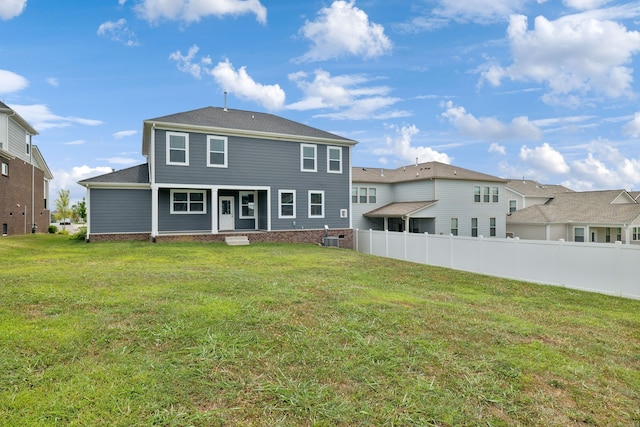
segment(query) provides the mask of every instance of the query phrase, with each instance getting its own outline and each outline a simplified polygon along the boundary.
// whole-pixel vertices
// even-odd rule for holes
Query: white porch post
[[[154,238],[158,235],[158,188],[153,184],[151,188],[152,194],[152,201],[151,199],[152,204],[151,209],[152,207],[151,216],[152,216],[151,221],[151,237]]]
[[[211,234],[218,234],[218,209],[219,205],[218,194],[218,188],[212,188],[211,191]]]

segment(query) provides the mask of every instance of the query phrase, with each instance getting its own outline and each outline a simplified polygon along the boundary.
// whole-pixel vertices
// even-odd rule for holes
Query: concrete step
[[[250,243],[248,237],[249,236],[226,236],[225,239],[225,243],[228,245],[234,246],[241,245],[249,245]]]

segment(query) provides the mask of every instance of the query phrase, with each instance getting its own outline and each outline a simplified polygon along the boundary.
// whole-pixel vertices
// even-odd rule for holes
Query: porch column
[[[154,238],[158,235],[158,189],[154,184],[151,188],[152,194],[151,203],[152,201],[151,220],[151,237]]]
[[[211,191],[211,234],[218,234],[218,208],[219,204],[218,197],[218,188],[212,188]]]

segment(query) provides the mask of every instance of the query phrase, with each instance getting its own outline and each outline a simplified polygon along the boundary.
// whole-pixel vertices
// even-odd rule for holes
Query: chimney
[[[228,111],[227,108],[227,91],[224,91],[224,110],[225,112]]]

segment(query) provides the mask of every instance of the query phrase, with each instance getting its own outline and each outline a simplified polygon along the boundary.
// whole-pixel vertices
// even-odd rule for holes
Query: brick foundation
[[[207,242],[224,242],[225,237],[229,235],[246,235],[251,243],[265,242],[284,243],[292,243],[321,244],[326,231],[323,228],[316,230],[294,230],[257,232],[252,230],[245,233],[238,231],[231,233],[207,234],[165,234],[157,236],[154,241],[159,242],[192,241]],[[150,233],[128,233],[126,234],[91,234],[89,241],[94,242],[117,241],[152,241]],[[338,238],[340,248],[354,249],[353,229],[329,229],[328,236]]]

